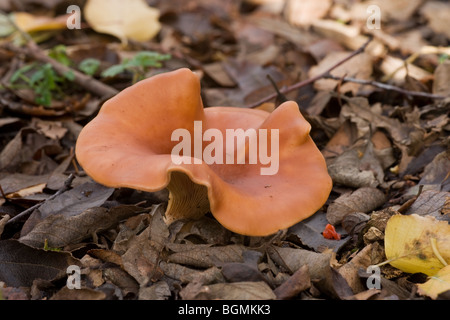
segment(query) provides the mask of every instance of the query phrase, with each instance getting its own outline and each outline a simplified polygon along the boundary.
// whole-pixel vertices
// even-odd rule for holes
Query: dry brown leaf
[[[305,0],[301,1],[293,0],[288,0],[286,6],[284,14],[289,22],[294,25],[303,26],[309,26],[314,20],[322,18],[326,15],[330,8],[332,4],[332,0]]]
[[[331,71],[331,75],[339,77],[349,77],[368,80],[370,79],[372,72],[372,57],[368,54],[361,54]],[[347,52],[332,52],[320,61],[318,65],[311,68],[308,74],[310,78],[322,73],[333,65],[342,60],[350,54]],[[331,79],[320,79],[314,82],[315,89],[321,91],[333,91],[337,85],[339,81]],[[363,86],[359,84],[347,82],[341,85],[339,89],[341,93],[351,92],[356,96]]]
[[[449,62],[448,60],[443,63],[439,64],[436,68],[434,72],[433,91],[434,94],[438,94],[444,96],[449,96],[450,94],[450,60]]]
[[[40,222],[49,217],[53,217],[61,215],[57,220],[47,221],[47,223],[59,225],[62,227],[64,226],[59,224],[65,219],[79,214],[88,209],[101,206],[111,195],[115,189],[103,186],[94,182],[88,182],[81,185],[79,185],[53,199],[48,200],[32,213],[21,230],[21,236],[25,236],[27,234]],[[96,213],[99,213],[101,209],[97,209]],[[85,231],[81,230],[81,234]],[[52,229],[50,233],[54,231]]]
[[[373,171],[361,168],[361,157],[362,151],[355,148],[344,152],[330,163],[328,166],[329,173],[334,183],[354,188],[367,187],[377,187],[380,183]]]
[[[167,300],[171,295],[171,293],[169,285],[164,281],[159,281],[155,283],[148,287],[141,287],[139,290],[139,300]]]
[[[181,297],[186,300],[218,300],[216,299],[225,300],[272,300],[277,298],[269,286],[264,282],[236,282],[234,283],[221,283],[203,286],[197,284],[189,285],[180,292]]]
[[[333,226],[341,223],[345,216],[351,213],[358,212],[368,213],[380,206],[385,202],[386,198],[383,192],[375,188],[366,187],[355,190],[353,193],[347,193],[342,195],[329,205],[327,212],[327,219]]]
[[[65,285],[62,289],[52,296],[50,300],[104,300],[108,296],[104,292],[97,290],[89,288],[83,288],[75,290],[70,289]]]
[[[436,185],[438,190],[445,191],[450,191],[450,175],[449,177],[450,169],[450,148],[447,151],[439,153],[434,158],[432,162],[427,165],[424,170],[423,175],[420,181],[420,184],[427,185]]]
[[[425,5],[421,8],[420,12],[428,21],[429,27],[435,32],[444,34],[450,40],[450,30],[448,26],[448,18],[450,15],[450,8],[448,4],[444,2],[438,1],[427,1]]]
[[[56,121],[47,121],[35,118],[32,121],[32,126],[36,128],[37,132],[41,133],[47,137],[51,139],[58,140],[63,138],[68,131],[68,129],[64,127],[63,126],[62,122]]]
[[[143,210],[140,207],[123,205],[108,209],[101,207],[96,207],[90,208],[77,215],[71,216],[66,216],[62,214],[49,215],[35,226],[30,232],[20,238],[21,242],[28,245],[39,248],[43,247],[46,240],[50,248],[58,248],[63,247],[69,244],[81,242],[83,240],[90,237],[96,233],[110,228],[122,220]]]
[[[369,266],[379,262],[380,261],[373,261],[372,257],[377,249],[378,244],[370,244],[366,246],[359,252],[348,262],[339,268],[338,271],[346,280],[349,285],[352,289],[355,294],[363,291],[367,289],[362,283],[358,273],[360,269],[366,270]]]
[[[422,80],[430,78],[431,73],[411,63],[407,63],[407,62],[401,59],[394,57],[388,54],[383,60],[380,66],[381,71],[386,75],[385,79],[381,80],[386,81],[391,78],[397,85],[404,83],[405,77],[408,75],[418,80]]]
[[[309,250],[281,247],[272,247],[269,251],[270,258],[279,265],[289,269],[289,271],[293,273],[305,265],[307,265],[309,270],[310,278],[321,292],[323,292],[332,297],[341,299],[347,296],[353,295],[353,293],[343,277],[333,268],[330,265],[333,254],[330,252],[317,253]]]
[[[201,268],[206,268],[219,265],[228,262],[243,262],[243,252],[247,249],[241,245],[231,245],[214,247],[198,245],[179,245],[177,249],[178,252],[171,254],[166,261]],[[167,245],[171,249],[176,248],[172,243]]]
[[[135,230],[127,234],[131,237],[128,240],[122,239],[123,242],[121,248],[126,251],[122,256],[122,260],[124,268],[141,286],[145,286],[151,281],[158,281],[164,274],[160,266],[161,254],[165,247],[168,235],[168,230],[167,226],[162,219],[162,206],[154,206],[151,213],[152,217],[149,225],[141,232],[137,234]]]
[[[411,17],[422,3],[422,0],[397,0],[393,1],[375,0],[369,0],[371,1],[366,1],[352,5],[351,8],[352,19],[360,20],[361,19],[365,20],[368,16],[367,9],[370,5],[375,5],[379,7],[382,13],[381,17],[386,23],[388,20],[403,21],[410,19]]]
[[[444,217],[442,211],[444,210],[446,202],[450,197],[450,192],[442,192],[434,190],[427,190],[423,191],[406,212],[406,214],[416,214],[422,216],[432,216],[439,220],[449,220],[450,217]]]
[[[2,240],[0,243],[0,281],[5,282],[8,286],[19,287],[30,287],[35,279],[53,280],[65,275],[70,265],[80,265],[79,260],[74,258],[70,253],[66,252],[45,251],[40,249],[36,249],[28,246],[15,240]]]
[[[306,290],[310,288],[311,284],[308,267],[307,265],[304,265],[294,273],[291,277],[278,287],[274,290],[275,296],[276,294],[277,299],[290,299],[296,296],[302,291]]]
[[[326,146],[322,152],[325,158],[332,158],[340,155],[350,147],[354,142],[356,138],[356,130],[355,125],[350,122],[351,121],[346,120],[340,127],[333,136],[328,142]]]

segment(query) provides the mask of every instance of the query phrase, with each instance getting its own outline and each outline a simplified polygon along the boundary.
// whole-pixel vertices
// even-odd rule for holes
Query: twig
[[[79,85],[88,91],[100,97],[109,98],[119,93],[116,89],[101,82],[92,77],[72,68],[66,66],[46,55],[38,45],[33,42],[25,44],[27,45],[23,47],[18,47],[9,43],[3,45],[4,48],[19,54],[23,54],[35,60],[45,63],[49,63],[58,74],[62,76],[72,73],[74,77],[73,82]]]
[[[333,65],[323,72],[313,77],[284,88],[281,88],[279,91],[283,94],[290,92],[305,86],[318,80],[326,76],[333,70],[349,60],[355,56],[363,52],[367,46],[372,40],[372,37],[369,38],[361,47],[354,51],[349,55],[342,60]],[[262,99],[247,106],[247,108],[255,108],[260,105],[277,97],[277,92],[272,94]]]
[[[6,223],[6,225],[13,224],[19,220],[19,219],[26,218],[31,215],[33,211],[37,209],[41,206],[48,201],[55,199],[56,197],[65,192],[71,188],[71,185],[76,175],[70,174],[66,181],[64,182],[64,186],[60,188],[57,192],[45,200],[23,211],[12,218]]]
[[[44,63],[49,63],[59,75],[63,76],[71,72],[74,76],[74,82],[90,92],[95,94],[100,97],[105,98],[109,98],[117,94],[117,90],[103,83],[88,75],[64,65],[53,59],[46,54],[42,50],[31,37],[29,34],[20,29],[14,21],[7,14],[3,14],[8,18],[9,22],[21,35],[25,40],[27,44],[23,47],[18,47],[9,43],[3,45],[5,49],[18,53],[24,54],[34,59]]]
[[[339,80],[346,82],[350,82],[377,87],[383,89],[391,91],[395,91],[410,97],[414,96],[427,98],[434,99],[443,99],[447,98],[444,96],[423,92],[411,91],[403,89],[399,87],[379,82],[376,81],[359,79],[348,77],[343,77],[345,78],[334,76],[330,74],[323,76],[323,78]]]

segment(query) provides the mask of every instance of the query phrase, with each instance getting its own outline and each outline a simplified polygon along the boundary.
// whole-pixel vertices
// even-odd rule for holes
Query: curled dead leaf
[[[220,283],[203,286],[193,283],[193,285],[189,285],[180,292],[181,298],[189,300],[214,300],[218,299],[223,300],[274,300],[276,297],[271,288],[264,282],[236,282],[234,283]]]
[[[384,203],[386,197],[383,192],[375,188],[366,187],[358,189],[352,193],[347,193],[342,195],[329,205],[326,216],[328,221],[333,225],[336,225],[341,223],[345,216],[351,213],[359,212],[368,213],[375,209]]]

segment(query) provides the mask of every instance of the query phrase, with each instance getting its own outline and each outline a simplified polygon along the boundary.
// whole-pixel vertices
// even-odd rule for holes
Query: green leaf
[[[79,66],[78,67],[82,72],[88,75],[93,76],[97,71],[100,66],[101,62],[97,59],[93,58],[87,58],[80,62]]]
[[[66,66],[70,66],[72,63],[71,59],[68,57],[67,53],[67,49],[65,45],[57,45],[50,50],[49,55],[52,58],[57,61]]]
[[[73,71],[72,70],[68,70],[68,71],[64,73],[64,78],[70,81],[74,81],[75,79],[75,75]]]
[[[160,54],[156,52],[148,51],[144,51],[137,53],[130,62],[132,65],[140,67],[161,67],[161,65],[160,61],[162,61],[167,60],[171,58],[171,55],[167,54]]]
[[[29,78],[24,75],[26,73],[36,66],[34,65],[36,64],[29,64],[20,68],[12,75],[10,79],[10,83],[14,83],[20,79],[22,79],[27,82],[29,82]]]
[[[120,65],[114,65],[103,71],[101,75],[103,76],[101,77],[113,77],[125,71],[126,69],[123,65],[119,64]]]

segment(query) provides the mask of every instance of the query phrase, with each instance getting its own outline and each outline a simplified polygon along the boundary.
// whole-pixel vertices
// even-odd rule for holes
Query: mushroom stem
[[[165,222],[169,224],[177,220],[189,218],[198,219],[210,211],[210,207],[208,198],[207,187],[205,186],[194,183],[187,175],[181,172],[172,172],[170,182],[167,188],[169,191],[169,199],[167,208],[165,214]]]

